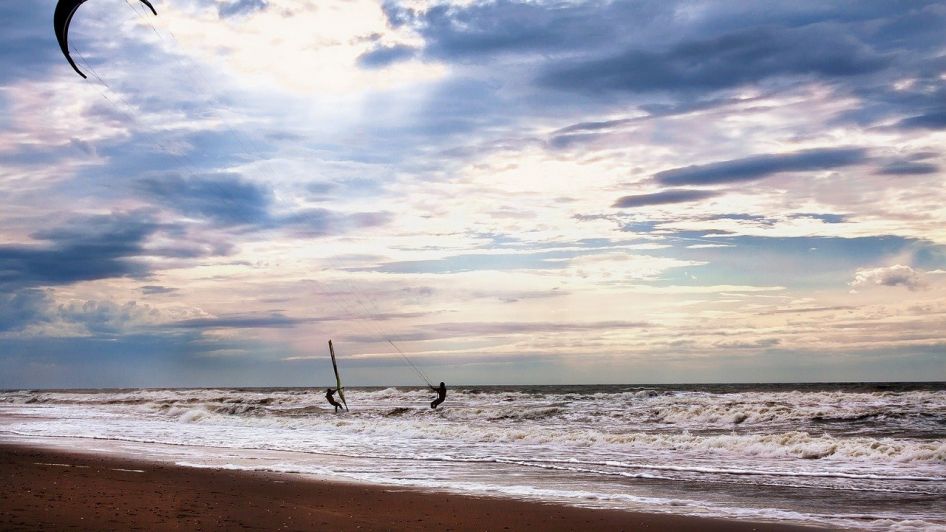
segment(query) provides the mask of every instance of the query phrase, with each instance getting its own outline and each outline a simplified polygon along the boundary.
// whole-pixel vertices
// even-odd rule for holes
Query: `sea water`
[[[319,389],[177,389],[0,391],[0,441],[51,445],[145,457],[189,466],[274,471],[312,476],[547,501],[584,506],[804,523],[871,529],[946,529],[946,383],[892,384],[863,384],[520,386],[474,386],[449,388],[447,401],[435,411],[428,407],[434,393],[418,388],[346,388],[350,412],[335,414]]]

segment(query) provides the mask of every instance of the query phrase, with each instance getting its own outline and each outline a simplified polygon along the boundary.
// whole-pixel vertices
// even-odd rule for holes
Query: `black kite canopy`
[[[77,10],[86,0],[59,0],[56,7],[54,15],[54,28],[58,42],[63,53],[70,64],[78,74],[84,78],[88,77],[77,67],[70,54],[68,46],[68,34],[69,26],[74,15]],[[149,8],[154,15],[158,15],[149,0],[139,0]]]

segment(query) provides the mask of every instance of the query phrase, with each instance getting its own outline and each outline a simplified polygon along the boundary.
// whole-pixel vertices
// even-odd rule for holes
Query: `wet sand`
[[[812,530],[798,526],[582,508],[498,498],[468,496],[361,484],[314,480],[295,475],[180,467],[164,463],[0,444],[0,530],[74,529],[87,530],[193,530],[216,529],[308,530],[321,529],[348,530],[430,530],[479,531],[536,530],[551,531],[598,530],[771,531]]]

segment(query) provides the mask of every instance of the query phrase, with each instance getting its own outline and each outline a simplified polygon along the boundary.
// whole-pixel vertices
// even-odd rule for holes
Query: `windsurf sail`
[[[339,372],[338,369],[335,355],[333,345],[330,339],[328,343],[329,345],[330,353],[333,367],[336,378],[337,392],[342,403],[345,407],[346,411],[349,411],[345,398]]]

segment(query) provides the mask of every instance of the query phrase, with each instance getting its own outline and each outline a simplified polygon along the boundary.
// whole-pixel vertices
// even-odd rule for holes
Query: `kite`
[[[84,78],[88,78],[77,66],[70,54],[68,46],[68,33],[70,24],[74,15],[77,10],[86,0],[59,0],[56,7],[54,15],[54,29],[62,52],[69,63],[78,74]],[[139,0],[148,7],[155,16],[158,14],[149,0]]]

